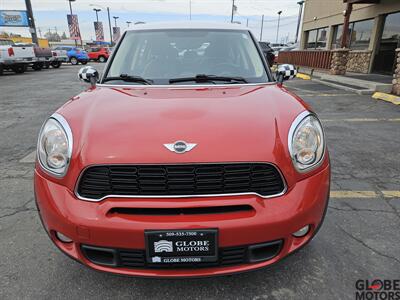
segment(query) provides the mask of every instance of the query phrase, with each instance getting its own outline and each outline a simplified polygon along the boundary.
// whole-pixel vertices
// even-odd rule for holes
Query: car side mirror
[[[295,78],[297,74],[297,70],[293,65],[289,64],[281,64],[280,66],[279,64],[276,74],[276,76],[278,83],[282,83],[283,81]]]
[[[78,73],[78,76],[79,80],[90,83],[92,87],[95,87],[97,82],[98,82],[100,75],[99,77],[99,72],[94,68],[90,66],[86,66],[86,67],[81,68]]]

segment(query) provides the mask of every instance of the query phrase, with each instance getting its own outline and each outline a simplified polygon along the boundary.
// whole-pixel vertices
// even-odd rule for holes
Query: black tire
[[[50,63],[49,62],[45,62],[43,66],[44,69],[49,69],[50,65]]]
[[[25,65],[15,65],[14,67],[13,65],[11,69],[17,74],[21,74],[25,72],[27,68]]]
[[[60,67],[62,63],[58,61],[54,62],[52,62],[51,65],[53,68],[60,68]]]
[[[42,63],[35,63],[32,65],[32,69],[36,71],[41,71],[43,68],[44,64]]]
[[[0,64],[0,76],[4,75],[3,74],[4,68],[2,64]]]
[[[106,57],[102,56],[99,56],[98,61],[101,63],[105,63],[107,61]]]
[[[73,65],[78,65],[79,62],[77,58],[75,57],[71,57],[70,59],[70,63]]]
[[[83,65],[85,65],[89,62],[87,61],[81,61],[82,66]]]

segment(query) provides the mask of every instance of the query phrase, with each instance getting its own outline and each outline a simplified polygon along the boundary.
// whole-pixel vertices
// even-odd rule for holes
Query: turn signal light
[[[71,243],[72,241],[71,239],[59,232],[56,232],[55,234],[56,236],[61,242],[66,243]]]

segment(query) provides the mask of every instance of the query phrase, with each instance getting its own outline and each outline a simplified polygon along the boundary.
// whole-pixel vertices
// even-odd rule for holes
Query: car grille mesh
[[[264,163],[232,163],[228,164],[192,164],[170,165],[113,165],[88,167],[83,173],[79,182],[77,191],[80,197],[97,200],[111,195],[140,197],[141,196],[155,196],[216,195],[246,193],[256,193],[262,196],[269,196],[278,194],[284,191],[284,184],[283,179],[279,172],[273,165]]]

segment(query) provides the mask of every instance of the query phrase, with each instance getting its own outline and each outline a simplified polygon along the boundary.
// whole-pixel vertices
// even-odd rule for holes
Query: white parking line
[[[34,163],[36,158],[36,151],[34,151],[30,153],[23,158],[18,162],[22,163]]]

